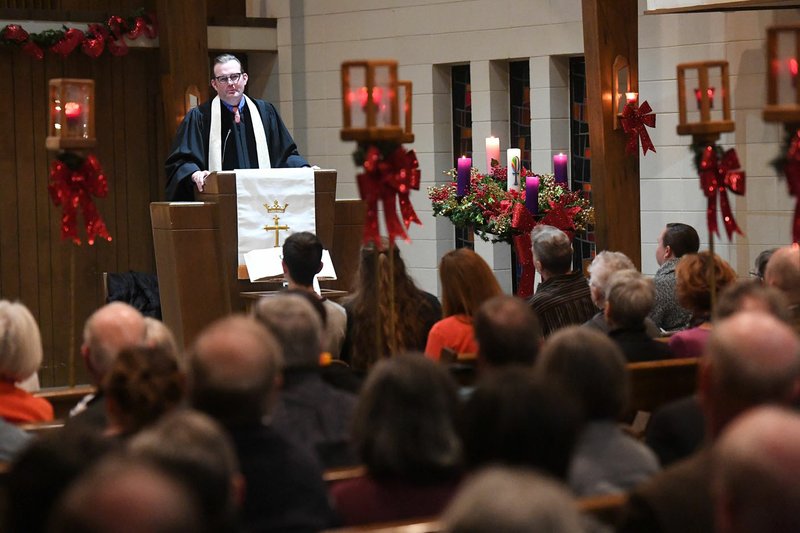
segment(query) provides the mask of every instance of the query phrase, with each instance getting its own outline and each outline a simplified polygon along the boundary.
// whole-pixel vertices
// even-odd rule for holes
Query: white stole
[[[215,96],[211,103],[211,116],[209,142],[209,171],[221,171],[223,156],[222,151],[224,142],[221,133],[221,111],[222,105],[219,96]],[[267,144],[266,135],[261,116],[255,103],[245,95],[243,95],[251,117],[256,146],[258,162],[258,168],[264,169],[271,168],[270,158]]]

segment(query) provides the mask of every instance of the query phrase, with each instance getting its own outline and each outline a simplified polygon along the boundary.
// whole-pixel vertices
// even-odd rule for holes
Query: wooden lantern
[[[635,89],[631,85],[629,61],[625,57],[618,55],[614,60],[613,64],[612,91],[612,103],[614,111],[613,118],[613,129],[621,129],[620,119],[625,107],[627,103],[626,95]]]
[[[691,135],[697,140],[704,142],[713,142],[717,140],[721,133],[734,131],[735,125],[731,118],[728,61],[703,61],[702,62],[686,63],[677,65],[677,73],[679,108],[679,123],[676,130],[679,135]],[[699,112],[697,121],[689,121],[688,116],[688,102],[695,103]],[[710,81],[715,74],[719,79],[719,85],[715,87]],[[721,111],[721,118],[712,116],[712,112],[715,108],[718,115]],[[686,75],[692,72],[696,72],[696,77]],[[691,86],[687,86],[687,81],[692,81]]]
[[[361,60],[343,62],[341,69],[342,83],[343,127],[340,134],[342,140],[353,140],[362,142],[381,141],[403,142],[404,131],[400,124],[398,98],[397,61],[388,60]]]
[[[401,143],[409,143],[414,141],[415,137],[413,132],[412,115],[412,89],[413,85],[411,81],[402,80],[398,82],[398,101],[401,108],[400,118],[403,135],[401,139]]]
[[[94,81],[87,79],[74,79],[63,78],[49,80],[49,125],[46,146],[48,150],[69,150],[90,148],[96,145],[94,121]]]
[[[800,61],[800,25],[781,25],[768,28],[767,41],[767,58],[768,62],[767,79],[767,104],[763,112],[763,120],[771,122],[800,123],[800,83],[798,83],[798,61]]]

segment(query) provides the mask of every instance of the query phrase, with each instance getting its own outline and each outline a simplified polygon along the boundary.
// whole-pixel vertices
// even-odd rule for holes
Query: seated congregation
[[[800,416],[794,410],[800,399],[800,248],[788,246],[760,260],[758,280],[738,280],[735,270],[715,254],[700,250],[696,232],[685,224],[670,224],[659,237],[656,278],[644,277],[626,255],[612,251],[598,252],[585,274],[573,269],[570,239],[556,228],[537,226],[532,235],[535,263],[542,281],[530,302],[503,294],[488,265],[473,250],[461,249],[444,254],[439,268],[442,301],[420,289],[408,274],[397,247],[364,247],[355,287],[339,304],[322,298],[311,287],[323,250],[313,233],[297,233],[287,238],[283,260],[290,289],[260,298],[248,314],[225,317],[207,326],[186,350],[177,346],[168,327],[117,301],[98,308],[85,324],[81,354],[94,388],[62,421],[33,381],[43,356],[38,325],[24,304],[0,301],[0,392],[1,530],[18,532],[125,531],[302,532],[417,523],[417,531],[484,532],[494,531],[763,532],[800,530],[799,502]],[[648,406],[644,428],[634,424],[638,376],[673,376],[678,366],[698,375],[688,388],[663,380],[664,396]]]

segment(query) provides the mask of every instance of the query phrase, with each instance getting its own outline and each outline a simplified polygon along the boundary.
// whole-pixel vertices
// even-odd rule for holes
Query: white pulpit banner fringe
[[[236,169],[239,265],[244,265],[244,254],[253,250],[276,247],[276,232],[278,239],[277,246],[282,246],[284,241],[290,234],[303,231],[316,232],[315,215],[314,171],[310,168],[283,168],[279,169]]]

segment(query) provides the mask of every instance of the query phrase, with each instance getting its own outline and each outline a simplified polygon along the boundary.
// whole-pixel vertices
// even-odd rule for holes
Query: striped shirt
[[[556,276],[540,283],[534,296],[529,300],[529,304],[539,319],[545,337],[560,328],[575,324],[582,324],[593,317],[598,310],[591,299],[590,289],[586,279],[580,271]]]

